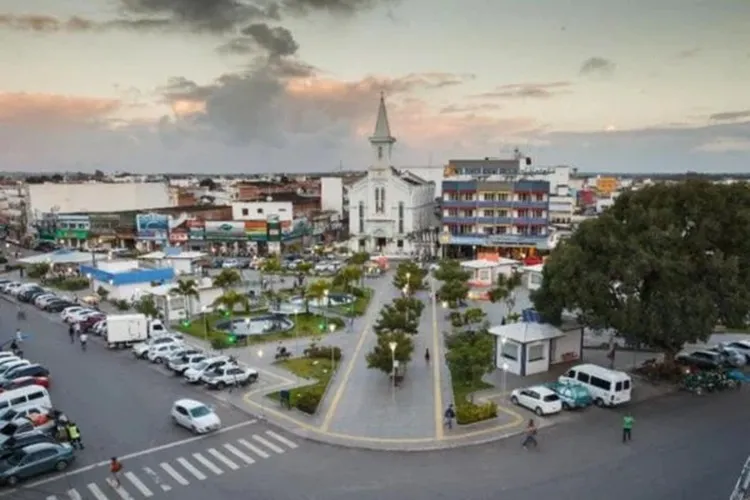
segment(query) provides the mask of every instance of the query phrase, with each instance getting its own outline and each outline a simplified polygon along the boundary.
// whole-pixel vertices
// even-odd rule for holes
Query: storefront
[[[54,225],[55,228],[54,239],[66,247],[77,248],[85,246],[90,236],[91,224],[89,215],[74,215],[56,214]]]
[[[155,213],[149,213],[145,214],[140,214],[136,215],[136,240],[141,248],[147,250],[152,250],[160,246],[165,246],[169,241],[169,226],[170,218],[168,215]]]

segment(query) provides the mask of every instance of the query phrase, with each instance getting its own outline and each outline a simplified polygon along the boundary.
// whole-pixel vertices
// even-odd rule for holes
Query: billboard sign
[[[188,234],[188,239],[193,241],[205,239],[205,222],[200,219],[188,219],[186,223]]]
[[[169,216],[164,214],[151,213],[139,214],[136,217],[136,229],[137,239],[141,240],[156,241],[167,241],[169,233]]]
[[[245,225],[244,221],[206,221],[205,226],[205,237],[207,240],[220,241],[245,241],[247,238],[245,230]]]
[[[91,223],[89,215],[70,215],[58,214],[55,221],[55,239],[69,239],[84,240],[88,239],[91,228]]]

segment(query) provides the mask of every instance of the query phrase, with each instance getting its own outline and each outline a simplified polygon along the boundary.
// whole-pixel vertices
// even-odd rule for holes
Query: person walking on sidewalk
[[[453,421],[455,419],[456,415],[453,405],[451,403],[445,411],[444,416],[445,424],[448,429],[452,429]]]
[[[630,413],[626,413],[626,414],[623,418],[622,441],[624,443],[631,441],[632,437],[632,431],[634,423],[634,419]]]

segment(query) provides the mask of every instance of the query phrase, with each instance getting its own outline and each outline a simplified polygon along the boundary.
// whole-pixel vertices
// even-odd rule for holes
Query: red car
[[[26,377],[21,377],[4,382],[0,387],[0,392],[12,390],[31,385],[39,385],[49,389],[50,383],[50,378],[42,376],[30,376]]]
[[[90,330],[95,324],[102,320],[106,319],[106,315],[102,313],[97,313],[88,316],[82,321],[79,324],[82,332],[86,332]]]

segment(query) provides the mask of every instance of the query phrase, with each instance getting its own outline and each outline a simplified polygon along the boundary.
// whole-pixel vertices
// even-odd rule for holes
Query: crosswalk
[[[268,430],[263,433],[256,434],[218,445],[184,456],[176,457],[172,463],[164,461],[158,464],[158,470],[147,466],[136,470],[126,470],[121,474],[119,486],[113,478],[107,477],[101,485],[94,482],[86,484],[84,489],[70,489],[63,496],[52,495],[45,500],[82,500],[86,499],[101,500],[134,500],[142,498],[150,498],[162,492],[170,492],[173,488],[189,486],[193,482],[205,481],[211,477],[230,473],[296,449],[298,445],[288,438],[274,431]],[[126,462],[125,469],[129,469]]]

